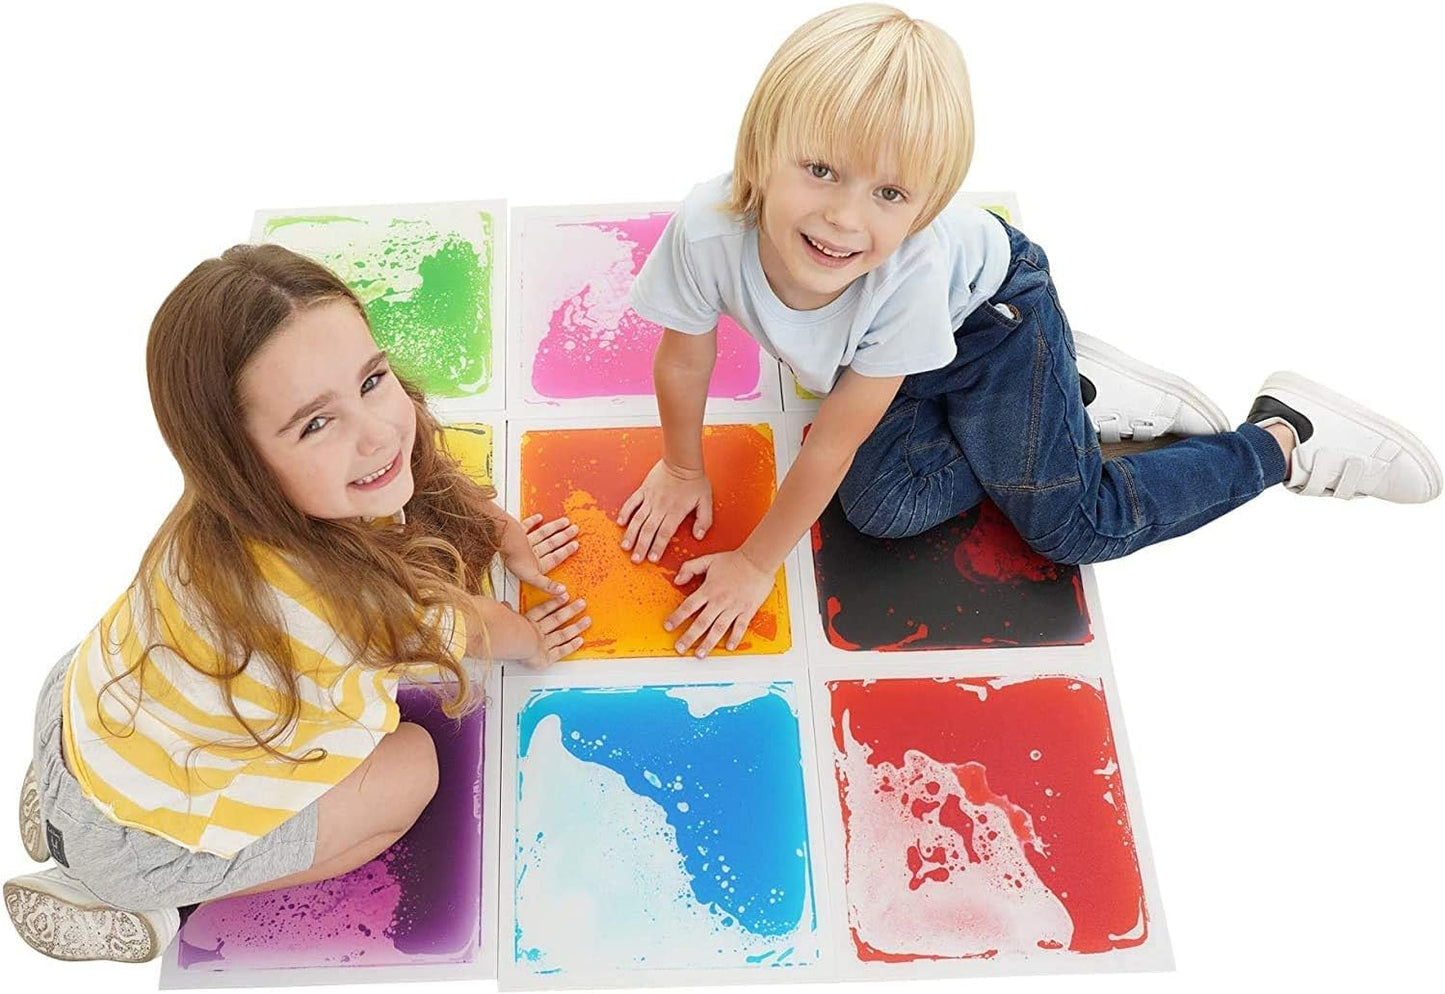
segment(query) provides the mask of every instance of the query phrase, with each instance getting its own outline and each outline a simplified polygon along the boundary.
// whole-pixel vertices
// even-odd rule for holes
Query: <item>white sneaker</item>
[[[1115,443],[1125,439],[1148,441],[1165,434],[1184,435],[1207,435],[1230,431],[1233,427],[1221,410],[1204,393],[1184,379],[1143,363],[1091,336],[1075,331],[1074,336],[1079,371],[1086,409],[1102,442]]]
[[[12,879],[4,884],[3,893],[6,909],[18,933],[30,946],[50,957],[65,961],[106,960],[121,962],[146,962],[161,954],[179,931],[180,919],[177,909],[142,912],[123,911],[102,903],[78,883],[68,878],[57,866],[41,872]]]
[[[51,858],[41,819],[38,782],[32,765],[27,767],[21,790],[19,812],[19,827],[23,844],[29,856],[37,862],[45,862]]]
[[[1358,496],[1372,496],[1395,502],[1420,503],[1434,499],[1442,492],[1442,470],[1425,445],[1406,429],[1367,408],[1300,375],[1289,372],[1277,372],[1266,378],[1247,419],[1263,427],[1278,423],[1288,425],[1298,442],[1292,456],[1290,475],[1284,484],[1289,490],[1306,495],[1325,495],[1348,499]]]

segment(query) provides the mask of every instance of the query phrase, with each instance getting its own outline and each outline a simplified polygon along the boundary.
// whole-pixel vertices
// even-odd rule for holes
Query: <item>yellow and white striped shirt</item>
[[[63,722],[67,759],[84,793],[113,821],[157,834],[186,848],[229,857],[304,808],[353,771],[398,723],[397,674],[352,665],[344,642],[327,621],[321,600],[278,553],[256,546],[255,560],[276,598],[297,670],[300,718],[270,744],[282,754],[298,757],[315,748],[327,750],[324,760],[298,764],[273,757],[255,745],[244,725],[227,711],[219,684],[186,662],[204,669],[218,658],[197,611],[167,566],[151,584],[157,615],[143,619],[141,598],[134,587],[120,598],[78,649],[67,670]],[[231,683],[238,714],[257,731],[267,730],[280,711],[278,695],[263,666],[250,666]],[[459,661],[466,651],[465,621],[448,608],[436,615],[445,642]],[[151,651],[138,686],[136,673],[99,693],[116,676],[129,669],[152,640],[179,648],[185,659],[164,646]]]

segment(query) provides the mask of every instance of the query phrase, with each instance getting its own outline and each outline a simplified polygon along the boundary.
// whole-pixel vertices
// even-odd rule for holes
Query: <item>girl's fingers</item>
[[[544,516],[540,513],[535,513],[525,518],[521,523],[525,531],[531,531],[538,523],[542,521]]]
[[[554,610],[545,617],[538,620],[539,628],[546,634],[554,632],[568,621],[575,617],[585,609],[586,601],[581,598]]]
[[[553,637],[559,642],[569,641],[580,636],[581,633],[590,627],[592,623],[592,619],[588,618],[584,618],[553,633]]]
[[[542,557],[540,561],[542,573],[548,573],[578,550],[579,542],[573,541],[559,549],[549,553]]]
[[[571,522],[565,516],[546,523],[537,528],[532,533],[535,545],[552,538],[559,533],[569,528]]]
[[[530,620],[534,622],[539,622],[558,606],[562,603],[557,599],[553,598],[538,604],[529,609],[525,612],[525,616]]]
[[[563,546],[578,534],[578,526],[572,525],[558,530],[542,540],[534,543],[534,550],[538,556],[554,551]]]
[[[580,636],[562,645],[550,650],[549,655],[552,662],[558,661],[570,655],[583,646],[583,640]]]

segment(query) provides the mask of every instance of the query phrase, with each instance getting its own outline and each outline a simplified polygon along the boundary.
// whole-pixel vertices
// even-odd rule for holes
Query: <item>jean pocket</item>
[[[1010,331],[1015,330],[1022,323],[1023,315],[1019,308],[1012,303],[988,301],[980,309],[996,324]]]

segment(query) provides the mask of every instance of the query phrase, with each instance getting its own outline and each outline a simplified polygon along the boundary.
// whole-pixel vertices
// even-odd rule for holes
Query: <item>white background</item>
[[[508,197],[516,205],[671,200],[730,166],[736,125],[757,76],[776,45],[825,2],[437,5],[229,3],[96,9],[33,3],[6,15],[0,38],[4,297],[3,459],[5,693],[0,694],[0,788],[19,787],[40,677],[123,590],[148,539],[179,492],[179,476],[154,427],[144,377],[144,337],[161,298],[194,264],[246,236],[254,208]],[[971,65],[979,137],[969,188],[1018,190],[1027,232],[1047,248],[1073,324],[1192,379],[1238,418],[1269,371],[1292,367],[1380,407],[1445,454],[1445,420],[1440,411],[1442,226],[1439,32],[1417,5],[1374,2],[1327,11],[1318,4],[1109,5],[914,0],[909,9],[955,34]],[[1279,490],[1195,534],[1098,570],[1111,644],[1179,970],[1174,975],[981,981],[978,990],[1197,991],[1290,977],[1417,988],[1434,972],[1442,879],[1437,850],[1438,704],[1445,501],[1426,507],[1297,498]],[[104,985],[109,992],[154,990],[157,968],[50,962],[0,926],[6,985]],[[4,871],[29,866],[13,829],[0,831]]]

